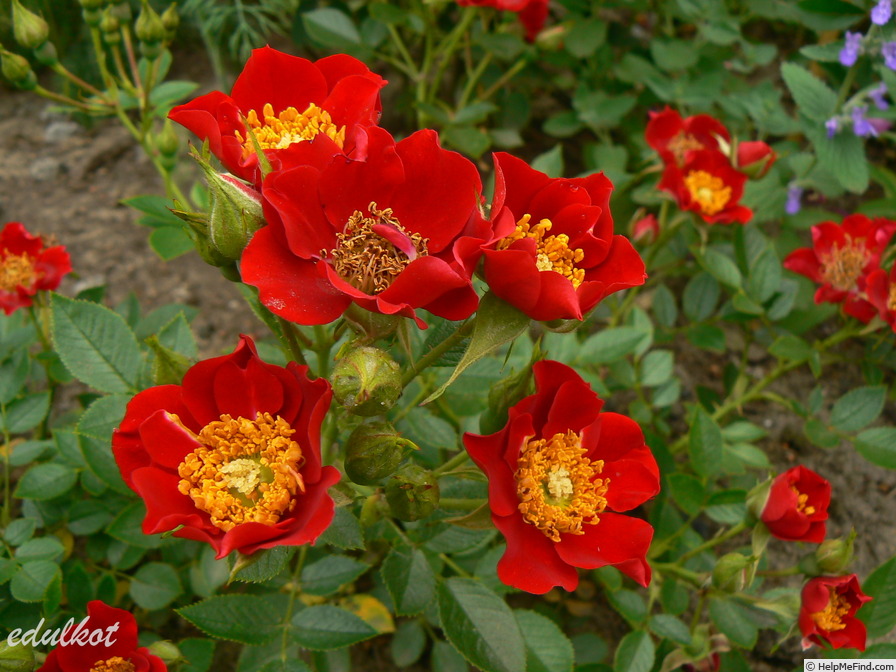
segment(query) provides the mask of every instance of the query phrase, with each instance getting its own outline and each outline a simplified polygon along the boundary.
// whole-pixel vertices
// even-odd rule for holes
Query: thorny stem
[[[402,379],[402,386],[406,387],[418,374],[429,366],[445,353],[466,337],[472,331],[475,321],[469,318],[453,333],[423,356],[413,365],[408,368]]]

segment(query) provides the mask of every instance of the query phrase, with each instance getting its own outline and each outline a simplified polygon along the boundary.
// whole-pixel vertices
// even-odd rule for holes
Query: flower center
[[[683,162],[686,151],[704,149],[704,145],[693,136],[682,131],[669,141],[667,146],[668,150],[672,153],[676,160],[679,164]]]
[[[92,666],[89,672],[135,672],[135,665],[129,661],[117,656],[103,661],[99,661]]]
[[[566,234],[546,235],[553,225],[549,219],[543,219],[534,226],[530,225],[531,215],[526,214],[516,223],[516,230],[498,243],[497,250],[503,250],[509,248],[514,242],[527,238],[535,240],[536,244],[536,266],[539,271],[553,271],[559,273],[570,280],[574,288],[578,288],[584,280],[585,271],[574,265],[584,259],[584,251],[579,248],[573,249],[569,248],[569,238]]]
[[[840,247],[835,247],[821,258],[822,266],[822,278],[834,288],[843,291],[847,291],[855,288],[857,279],[861,276],[862,272],[868,261],[870,255],[865,246],[864,240],[854,240],[847,235],[845,244]]]
[[[807,505],[808,499],[808,495],[800,492],[795,486],[791,485],[791,489],[797,496],[797,510],[807,515],[813,515],[816,511],[815,507]]]
[[[34,259],[25,253],[20,255],[10,254],[0,257],[0,290],[11,292],[16,290],[18,286],[30,287],[42,274],[34,268]]]
[[[212,524],[226,532],[243,522],[256,522],[272,525],[278,522],[283,514],[293,508],[297,492],[304,492],[304,483],[298,471],[304,458],[298,443],[290,438],[296,431],[282,418],[259,412],[254,420],[224,414],[204,427],[196,438],[202,446],[186,456],[177,469],[180,476],[179,491],[192,499],[196,507],[210,515]]]
[[[339,128],[332,121],[330,114],[312,102],[302,114],[295,107],[288,107],[275,116],[271,103],[266,103],[263,108],[261,121],[255,109],[250,110],[246,118],[246,122],[257,141],[261,149],[283,149],[294,143],[311,140],[319,134],[323,133],[336,143],[339,148],[343,149],[345,138],[345,127]],[[243,146],[243,160],[255,152],[251,134],[246,138],[237,130],[234,134]]]
[[[830,593],[829,602],[825,609],[811,614],[811,616],[820,629],[828,632],[832,632],[844,629],[846,625],[842,620],[848,613],[850,609],[850,605],[847,599],[841,595],[837,594],[833,588],[829,588]]]
[[[337,234],[337,247],[328,253],[324,250],[321,254],[329,257],[335,270],[345,281],[366,294],[377,294],[387,289],[407,266],[419,256],[426,256],[428,240],[417,233],[408,232],[394,216],[391,208],[379,210],[375,201],[368,205],[369,216],[365,216],[361,211],[355,210],[348,220],[342,233]]]
[[[516,475],[517,493],[520,501],[519,508],[526,522],[534,525],[553,541],[560,541],[560,533],[583,535],[583,524],[596,525],[599,521],[598,515],[607,507],[606,494],[610,480],[598,478],[603,468],[603,461],[592,461],[587,458],[579,436],[573,431],[556,434],[549,439],[530,440],[520,453]]]
[[[699,204],[701,213],[711,216],[721,211],[731,199],[731,187],[725,185],[724,181],[719,177],[702,170],[690,171],[684,179],[685,184],[693,200]]]

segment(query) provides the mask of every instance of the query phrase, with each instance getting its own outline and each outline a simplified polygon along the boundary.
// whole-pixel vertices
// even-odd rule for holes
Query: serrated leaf
[[[20,602],[43,602],[54,582],[60,582],[62,577],[61,569],[55,562],[48,560],[39,560],[24,564],[12,578],[10,585],[10,589],[13,597]]]
[[[688,626],[680,619],[675,616],[668,614],[657,614],[650,617],[649,624],[650,630],[659,636],[670,640],[679,644],[687,646],[691,643],[691,634]]]
[[[855,444],[857,450],[866,460],[889,469],[896,469],[896,427],[873,427],[860,433],[857,438]]]
[[[747,649],[751,649],[755,646],[758,635],[758,627],[755,616],[738,604],[730,600],[710,599],[710,616],[719,631],[726,635],[731,641]]]
[[[723,442],[720,428],[713,418],[701,406],[697,405],[693,414],[690,427],[689,440],[689,451],[693,468],[698,475],[705,477],[712,475],[718,472],[721,466]]]
[[[124,417],[127,405],[131,398],[127,395],[108,395],[97,399],[91,403],[79,420],[77,427],[77,433],[105,441],[111,441],[112,433]]]
[[[887,388],[883,385],[873,387],[863,387],[852,390],[843,395],[833,406],[831,414],[831,424],[841,432],[850,433],[859,431],[872,422],[881,414],[886,397]]]
[[[817,122],[823,123],[833,115],[837,104],[837,96],[834,91],[804,68],[794,63],[786,62],[781,67],[782,77],[799,109],[803,114]]]
[[[873,597],[872,601],[864,604],[858,613],[858,617],[866,624],[868,637],[873,638],[880,637],[888,633],[896,624],[896,558],[891,558],[872,572],[862,584],[863,592]]]
[[[160,535],[147,535],[142,532],[142,523],[146,515],[146,508],[143,500],[136,500],[129,504],[120,511],[106,529],[106,534],[125,543],[142,548],[156,548],[160,545],[162,540]]]
[[[295,547],[280,546],[269,549],[264,549],[257,551],[247,558],[252,561],[234,574],[233,580],[244,582],[261,583],[270,580],[281,573],[295,553]],[[240,556],[241,560],[246,556]]]
[[[225,639],[251,645],[260,645],[273,638],[278,632],[287,596],[223,595],[213,597],[189,606],[177,609],[177,613],[208,635],[221,639]]]
[[[139,607],[149,610],[156,610],[166,607],[178,597],[183,591],[177,571],[170,565],[158,562],[151,562],[140,567],[132,577],[129,590],[131,596]]]
[[[306,593],[313,595],[329,595],[336,592],[344,585],[352,582],[362,575],[370,568],[368,564],[344,555],[328,555],[315,562],[304,567],[301,576],[302,590]]]
[[[32,429],[42,422],[49,412],[50,406],[50,396],[48,392],[39,392],[41,393],[30,394],[15,400],[7,406],[5,415],[6,431],[12,434],[22,434]]]
[[[329,544],[347,550],[364,549],[364,540],[359,521],[346,507],[337,507],[333,520],[328,528],[319,538],[318,542]]]
[[[398,547],[391,550],[382,565],[381,574],[395,605],[395,612],[399,615],[408,615],[420,613],[428,607],[435,598],[436,578],[423,552],[415,548],[407,547]]]
[[[838,133],[832,138],[828,138],[822,126],[806,134],[813,143],[820,166],[824,168],[834,176],[843,188],[857,194],[863,193],[869,186],[870,175],[863,142],[861,138],[848,131]]]
[[[356,615],[344,609],[330,605],[321,605],[307,608],[298,613],[292,620],[291,636],[302,647],[313,650],[331,650],[343,648],[376,636],[378,631]]]
[[[67,465],[52,462],[34,465],[20,479],[14,493],[15,497],[36,500],[48,500],[63,495],[73,487],[77,479],[77,472]]]
[[[526,650],[526,672],[571,672],[575,661],[575,656],[572,643],[555,623],[547,617],[533,611],[523,610],[514,610],[514,614],[525,642]]]
[[[613,669],[617,672],[649,672],[653,666],[655,658],[655,647],[649,634],[644,631],[634,631],[627,634],[620,642],[615,654]]]

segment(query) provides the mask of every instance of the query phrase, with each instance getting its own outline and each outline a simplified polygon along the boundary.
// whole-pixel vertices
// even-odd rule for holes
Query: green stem
[[[68,70],[62,63],[58,62],[52,66],[53,71],[66,78],[80,88],[91,93],[96,96],[105,99],[105,94],[95,87]]]
[[[776,570],[762,570],[757,572],[757,575],[765,577],[780,577],[797,575],[802,573],[802,570],[797,566]]]
[[[463,11],[461,20],[442,42],[434,50],[440,57],[435,72],[430,83],[429,94],[430,102],[437,95],[446,69],[452,58],[458,42],[467,31],[477,15],[477,9],[473,7],[467,7]]]
[[[330,353],[333,343],[325,327],[321,325],[314,325],[315,339],[315,348],[318,358],[318,376],[321,378],[329,378],[330,370]]]
[[[528,61],[528,57],[522,57],[512,66],[506,71],[487,89],[479,96],[480,100],[485,101],[489,100],[494,94],[505,86],[518,72],[524,68]]]
[[[656,571],[666,575],[670,575],[687,582],[698,588],[702,587],[705,581],[705,576],[685,568],[676,563],[666,563],[654,562],[650,564]]]
[[[484,499],[443,498],[440,498],[439,503],[440,508],[448,510],[453,510],[474,511],[480,508],[488,502]]]
[[[34,88],[34,92],[43,97],[70,106],[78,108],[86,112],[93,113],[99,112],[100,108],[75,100],[67,96],[49,90],[39,85]]]
[[[452,570],[460,576],[467,578],[472,578],[470,574],[465,570],[461,567],[445,553],[441,553],[439,556]]]
[[[92,45],[102,80],[112,99],[114,101],[116,97],[117,87],[113,78],[109,72],[107,67],[102,38],[100,31],[97,27],[91,26],[90,30]]]
[[[293,360],[302,365],[307,366],[307,363],[296,335],[297,329],[294,324],[277,315],[276,318],[279,326],[280,326],[283,337],[286,342]]]
[[[457,105],[458,110],[464,109],[467,105],[479,80],[491,61],[492,55],[489,51],[480,61],[472,74],[469,77],[461,96],[460,100]]]
[[[680,556],[679,563],[682,563],[689,559],[726,541],[736,536],[749,527],[743,523],[739,523],[725,532],[703,543]]]
[[[281,661],[287,662],[287,651],[289,639],[289,625],[291,621],[296,598],[301,586],[301,572],[307,555],[308,545],[303,545],[300,550],[298,559],[292,575],[291,587],[289,599],[285,616],[282,625],[283,631],[281,641],[281,649],[280,653]]]
[[[434,470],[433,475],[438,476],[452,470],[461,465],[465,464],[470,458],[466,450],[462,450],[462,451]],[[443,503],[447,500],[441,499]]]
[[[472,330],[475,323],[474,319],[468,319],[452,334],[425,354],[413,365],[408,368],[402,379],[402,386],[406,387],[418,374],[436,361],[445,353],[466,337]]]

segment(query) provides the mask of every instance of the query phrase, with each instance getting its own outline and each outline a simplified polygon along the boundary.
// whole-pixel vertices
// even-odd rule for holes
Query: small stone
[[[55,120],[48,124],[45,130],[44,137],[45,142],[49,144],[58,144],[66,140],[76,134],[80,128],[77,123],[69,120]]]
[[[64,170],[64,166],[59,159],[51,157],[43,157],[35,160],[29,168],[29,172],[33,178],[39,181],[46,181],[54,179],[60,175]]]

